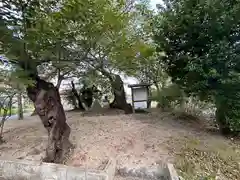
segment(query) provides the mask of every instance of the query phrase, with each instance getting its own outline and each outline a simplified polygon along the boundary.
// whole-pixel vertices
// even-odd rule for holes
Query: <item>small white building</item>
[[[133,112],[135,112],[137,110],[145,110],[149,108],[150,96],[150,92],[149,87],[152,85],[148,84],[133,84],[128,86],[130,89],[131,87],[132,98],[132,102]]]

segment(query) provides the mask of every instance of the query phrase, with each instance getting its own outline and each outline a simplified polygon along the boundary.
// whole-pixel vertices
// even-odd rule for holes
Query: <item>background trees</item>
[[[66,121],[65,114],[62,106],[58,89],[63,79],[76,76],[86,76],[87,72],[93,70],[108,78],[112,88],[112,92],[115,96],[111,107],[124,109],[126,113],[132,109],[127,105],[122,81],[120,76],[115,73],[121,71],[130,72],[131,67],[135,67],[137,54],[145,44],[130,26],[135,17],[134,10],[135,5],[133,1],[126,1],[122,0],[116,1],[103,0],[91,1],[80,0],[64,1],[29,1],[19,0],[17,1],[4,1],[1,5],[1,17],[0,21],[1,25],[1,44],[0,53],[7,57],[9,64],[14,65],[17,73],[15,75],[20,80],[24,79],[27,80],[24,84],[27,90],[28,97],[33,101],[37,113],[40,117],[49,134],[49,142],[46,154],[46,161],[60,162],[62,157],[64,141],[68,139],[70,131]],[[54,77],[58,79],[56,86],[48,81]],[[61,147],[56,146],[59,142]]]
[[[203,100],[215,103],[217,109],[216,114],[217,121],[223,133],[235,132],[240,132],[239,107],[239,56],[239,20],[237,17],[240,11],[239,1],[199,1],[183,0],[177,1],[171,0],[166,2],[160,9],[156,18],[155,41],[158,45],[158,51],[163,51],[167,54],[164,60],[168,74],[172,77],[173,82],[175,82],[179,85],[190,95],[198,96]]]
[[[127,113],[131,113],[131,108],[126,99],[123,83],[120,75],[133,76],[140,81],[153,84],[153,93],[152,100],[156,100],[162,109],[175,112],[180,109],[184,113],[193,113],[188,110],[197,107],[199,114],[192,112],[196,115],[206,113],[205,109],[212,111],[216,110],[216,117],[218,125],[223,133],[236,133],[240,132],[239,109],[240,103],[239,92],[239,21],[238,16],[240,12],[239,0],[225,1],[216,0],[212,1],[196,0],[165,0],[163,5],[158,7],[158,13],[150,9],[148,0],[135,1],[131,0],[62,0],[58,1],[40,0],[5,0],[0,6],[0,55],[7,58],[1,59],[1,65],[7,62],[7,66],[0,69],[0,86],[4,83],[3,90],[0,89],[0,112],[3,113],[1,124],[2,131],[6,118],[11,115],[11,101],[18,97],[19,107],[21,107],[21,95],[27,94],[34,104],[35,109],[48,133],[49,137],[45,161],[58,163],[62,162],[65,152],[70,144],[68,140],[70,129],[67,124],[65,114],[61,100],[60,93],[63,81],[68,80],[70,89],[64,89],[65,97],[73,104],[74,108],[84,110],[84,103],[91,107],[94,98],[99,100],[102,95],[110,95],[112,100],[109,107],[122,109]],[[92,93],[97,89],[102,92]],[[0,141],[3,139],[1,130]]]
[[[1,119],[0,124],[0,145],[3,141],[4,142],[3,134],[4,124],[7,119],[11,116],[11,110],[13,102],[13,98],[16,94],[16,93],[13,89],[4,87],[6,88],[1,87],[0,90],[0,115]]]
[[[126,101],[122,80],[120,74],[135,76],[141,81],[151,83],[156,87],[156,100],[160,102],[161,106],[168,106],[174,101],[182,101],[184,96],[193,97],[214,104],[217,109],[216,114],[219,126],[223,132],[238,132],[240,125],[238,109],[239,103],[238,93],[239,89],[239,32],[239,20],[236,18],[239,12],[239,1],[224,2],[216,1],[211,2],[183,0],[178,1],[170,0],[165,2],[156,13],[150,9],[148,1],[119,0],[115,1],[103,0],[73,0],[69,1],[63,0],[57,2],[51,1],[29,1],[19,0],[15,1],[5,1],[1,4],[0,35],[1,42],[0,47],[0,53],[7,57],[11,71],[10,81],[4,81],[7,72],[2,72],[2,82],[14,84],[14,88],[27,89],[29,98],[36,104],[39,92],[47,91],[48,98],[41,97],[43,105],[50,96],[54,96],[57,110],[64,114],[59,97],[59,89],[63,80],[77,80],[82,86],[90,88],[94,85],[104,93],[113,95],[113,100],[110,107],[123,109],[128,114],[131,109]],[[79,109],[82,103],[80,89],[75,90],[72,83],[70,97],[75,105],[77,96]],[[54,79],[56,83],[49,83]],[[16,80],[22,83],[17,85]]]

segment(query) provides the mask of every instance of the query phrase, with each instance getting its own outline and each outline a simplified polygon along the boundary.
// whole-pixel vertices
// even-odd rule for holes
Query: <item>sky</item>
[[[161,4],[162,2],[162,0],[150,0],[151,7],[154,9],[156,8],[156,4]]]

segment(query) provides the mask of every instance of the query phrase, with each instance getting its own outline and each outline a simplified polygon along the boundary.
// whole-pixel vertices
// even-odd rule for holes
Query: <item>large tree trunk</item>
[[[28,96],[34,103],[35,108],[44,126],[48,132],[48,144],[46,150],[46,156],[44,159],[45,162],[61,163],[67,150],[68,150],[70,144],[69,139],[70,132],[70,128],[66,122],[66,118],[64,110],[61,101],[58,89],[51,83],[47,82],[43,80],[36,76],[36,85],[27,87],[27,92]]]
[[[18,100],[18,119],[21,120],[23,119],[23,112],[22,99],[22,93],[20,93],[22,92],[18,93],[18,98],[17,96]]]
[[[75,85],[73,81],[71,81],[72,88],[72,92],[73,94],[76,98],[78,102],[78,109],[83,110],[81,111],[85,111],[85,109],[82,104],[81,98],[75,87]]]
[[[128,114],[132,113],[132,109],[131,105],[127,103],[126,98],[125,92],[124,89],[124,85],[122,80],[120,76],[115,74],[113,78],[110,78],[112,88],[114,96],[114,99],[112,103],[110,103],[110,108],[115,108],[124,110],[126,114]]]
[[[59,77],[57,83],[56,87],[59,89],[63,80],[63,78],[61,77]]]
[[[72,104],[74,109],[78,109],[77,100],[76,102],[76,97],[75,96],[71,97],[74,98],[72,100]]]
[[[82,91],[81,90],[81,94],[83,99],[84,104],[88,107],[86,108],[91,108],[93,101],[93,88],[86,88],[84,87]]]

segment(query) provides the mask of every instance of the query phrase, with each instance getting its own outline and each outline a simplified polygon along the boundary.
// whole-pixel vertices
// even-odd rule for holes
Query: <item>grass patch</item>
[[[23,109],[23,113],[26,113],[31,112],[35,109],[34,108],[30,107],[24,107]],[[11,113],[11,115],[15,115],[18,114],[18,108],[12,108]],[[4,114],[4,110],[0,110],[0,116],[3,116]],[[10,113],[10,109],[8,109],[7,113],[9,114]]]
[[[175,165],[178,171],[179,175],[183,177],[184,180],[215,180],[217,176],[222,180],[226,179],[227,180],[237,180],[240,176],[240,145],[238,144],[215,141],[213,142],[204,142],[197,139],[190,138],[182,138],[184,139],[172,140],[171,144],[175,147],[172,151],[176,158]],[[178,146],[176,149],[176,144]]]
[[[12,108],[11,113],[13,115],[18,113],[18,109],[16,108]],[[0,116],[3,116],[4,114],[4,110],[1,110],[0,112]],[[10,109],[8,109],[7,114],[9,114],[10,113]]]

